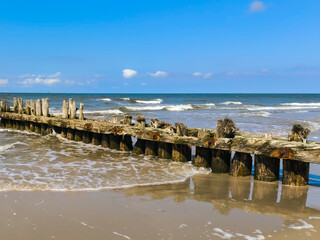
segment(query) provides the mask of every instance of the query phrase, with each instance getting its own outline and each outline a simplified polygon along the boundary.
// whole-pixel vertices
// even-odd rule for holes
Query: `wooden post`
[[[172,149],[172,160],[178,162],[186,162],[191,161],[191,149],[188,145],[180,144],[173,144]]]
[[[31,115],[36,116],[36,103],[32,100],[30,100],[30,107]]]
[[[69,118],[71,118],[72,104],[72,98],[69,98],[69,106],[68,104],[69,107],[68,112]]]
[[[42,136],[47,135],[47,131],[48,125],[46,124],[42,124],[40,125],[41,129],[41,135],[44,135]]]
[[[47,98],[42,98],[42,110],[43,116],[48,117],[49,117],[49,99]]]
[[[41,134],[41,127],[39,123],[36,123],[34,124],[35,128],[35,133],[40,134]]]
[[[158,142],[154,141],[152,141],[146,140],[145,143],[145,155],[157,156],[158,150]]]
[[[6,104],[6,112],[10,112],[10,105],[8,104]]]
[[[163,142],[159,142],[158,147],[158,157],[164,159],[171,159],[172,157],[172,144],[170,143]]]
[[[84,120],[84,115],[83,110],[84,104],[82,103],[80,103],[79,112],[79,120]]]
[[[56,134],[61,134],[61,132],[62,128],[60,127],[53,126],[53,129]]]
[[[294,160],[287,159],[283,159],[283,183],[284,185],[297,186],[304,186],[308,184],[309,180],[309,169],[310,163],[306,162],[302,162]]]
[[[14,113],[18,113],[18,101],[16,97],[14,97],[13,100],[13,109]]]
[[[100,145],[101,143],[101,134],[97,133],[93,133],[92,136],[92,144],[95,145]]]
[[[24,131],[25,129],[25,122],[21,121],[19,123],[19,129],[20,131]]]
[[[70,140],[74,140],[74,129],[68,128],[67,131],[67,139]]]
[[[68,118],[68,103],[64,100],[63,99],[62,112],[62,118],[66,118],[64,119]]]
[[[0,121],[0,126],[1,128],[5,128],[6,126],[6,119],[1,118]]]
[[[0,110],[2,112],[6,112],[6,105],[4,101],[1,101],[1,105]]]
[[[252,158],[250,154],[246,153],[236,152],[232,160],[230,170],[230,175],[235,176],[248,176],[251,174],[252,164]]]
[[[110,142],[109,135],[106,134],[102,134],[101,145],[102,147],[109,148],[110,146]]]
[[[176,132],[178,136],[187,136],[187,127],[181,122],[177,122],[179,123],[175,123],[176,128]]]
[[[74,140],[80,142],[78,141],[83,141],[83,132],[79,130],[75,130],[74,139]]]
[[[61,137],[63,138],[67,138],[67,129],[65,128],[61,128]]]
[[[70,117],[68,118],[72,119],[76,119],[76,102],[75,101],[71,101],[71,105],[69,106],[70,112]]]
[[[16,120],[12,120],[12,129],[17,129],[17,121]]]
[[[36,116],[42,116],[42,114],[41,101],[42,100],[38,99],[36,101]]]
[[[92,143],[92,134],[93,133],[84,131],[83,134],[82,138],[84,143],[88,143],[86,144]]]
[[[255,155],[254,166],[254,179],[256,180],[269,181],[267,182],[275,181],[279,179],[279,175],[280,159],[259,155]]]
[[[139,114],[136,119],[138,123],[138,126],[142,128],[145,128],[146,122],[145,117],[141,114]]]
[[[35,132],[35,123],[34,122],[30,122],[30,132]]]
[[[229,173],[230,167],[231,156],[231,152],[230,151],[214,149],[212,151],[211,168],[213,173]]]
[[[125,114],[124,117],[123,124],[130,125],[131,125],[132,121],[132,116],[127,114]]]
[[[122,136],[113,134],[110,134],[109,137],[110,145],[110,149],[112,149],[119,150],[120,148],[120,142],[122,138]]]
[[[25,101],[25,114],[30,115],[31,114],[30,101]]]
[[[25,122],[25,131],[30,131],[30,122]]]
[[[120,150],[123,151],[131,151],[133,149],[133,145],[131,135],[124,135],[123,138],[120,143]]]
[[[133,148],[133,154],[138,154],[136,155],[143,154],[145,153],[145,140],[139,139],[138,138]]]
[[[23,99],[22,98],[18,98],[18,112],[19,114],[23,114],[24,113],[23,108]]]
[[[198,147],[196,147],[196,154],[193,159],[193,162],[195,166],[200,167],[209,167],[211,165],[212,153],[212,149],[208,148]]]

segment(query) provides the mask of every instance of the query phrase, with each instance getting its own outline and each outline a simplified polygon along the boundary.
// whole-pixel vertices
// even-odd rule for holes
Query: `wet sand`
[[[311,186],[296,188],[282,186],[277,183],[269,183],[252,181],[251,177],[243,178],[233,178],[226,175],[217,175],[211,174],[195,176],[182,183],[94,192],[51,192],[47,191],[13,192],[0,192],[0,239],[91,239],[270,239],[320,239],[320,188]]]

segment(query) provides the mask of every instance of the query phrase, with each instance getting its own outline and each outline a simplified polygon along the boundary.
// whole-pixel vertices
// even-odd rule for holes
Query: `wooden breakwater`
[[[211,167],[213,173],[228,173],[233,176],[247,176],[251,174],[252,164],[252,154],[254,154],[254,179],[264,181],[274,181],[279,179],[280,159],[283,159],[283,184],[297,186],[302,186],[308,184],[309,178],[309,163],[320,163],[320,143],[306,141],[307,134],[300,136],[295,133],[287,139],[274,137],[272,134],[256,135],[239,132],[232,120],[228,119],[219,120],[215,130],[211,129],[189,128],[180,122],[173,126],[157,119],[151,119],[151,123],[147,123],[143,115],[138,115],[134,123],[131,116],[126,114],[122,120],[115,118],[110,120],[88,119],[84,117],[83,104],[79,105],[79,114],[77,114],[76,102],[69,98],[68,102],[64,100],[62,106],[62,115],[49,115],[49,99],[45,98],[34,101],[32,100],[23,102],[22,98],[14,98],[14,104],[12,108],[2,100],[0,104],[0,127],[29,131],[44,135],[49,134],[53,131],[65,138],[86,143],[123,151],[130,151],[134,154],[141,154],[150,155],[181,162],[192,161],[194,165],[204,167]],[[191,146],[196,148],[195,155],[192,160]],[[138,139],[133,147],[132,137]],[[232,152],[235,152],[231,160]]]

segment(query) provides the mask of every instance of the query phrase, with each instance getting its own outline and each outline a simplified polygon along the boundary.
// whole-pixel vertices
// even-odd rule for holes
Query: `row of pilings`
[[[77,130],[70,128],[51,126],[43,123],[29,122],[2,118],[0,122],[0,127],[11,128],[23,131],[28,131],[37,133],[43,135],[49,134],[53,131],[67,139],[94,145],[100,145],[107,148],[123,151],[132,151],[133,154],[142,154],[148,156],[156,156],[163,159],[171,159],[177,162],[185,162],[192,161],[195,166],[202,167],[210,167],[213,173],[219,174],[226,173],[236,177],[250,175],[254,164],[254,179],[264,181],[279,181],[280,159],[261,155],[254,155],[254,162],[251,153],[235,152],[232,157],[232,152],[225,150],[215,149],[195,146],[195,154],[192,158],[192,146],[185,144],[180,144],[157,141],[146,140],[138,138],[134,144],[130,135],[121,135],[116,132],[112,134],[106,134]],[[283,184],[287,185],[300,186],[307,185],[309,178],[309,163],[288,159],[283,159]],[[14,98],[14,103],[13,112],[23,114],[49,117],[49,100],[45,98],[34,101],[26,101],[25,109],[22,107],[23,103],[22,98]],[[232,138],[238,129],[233,121],[227,118],[222,120],[218,120],[216,131],[218,137],[225,137]],[[62,113],[62,118],[66,118],[84,120],[83,104],[80,104],[80,112],[79,116],[75,115],[77,110],[75,101],[69,98],[69,103],[63,100]],[[146,127],[146,120],[142,115],[138,115],[136,124],[140,126],[142,130]],[[183,136],[186,128],[182,123],[178,123],[176,126],[176,133]],[[125,114],[122,124],[132,125],[132,116]],[[10,107],[2,102],[0,104],[2,113],[10,111]],[[150,124],[159,124],[159,119]],[[116,118],[114,122],[120,122]]]

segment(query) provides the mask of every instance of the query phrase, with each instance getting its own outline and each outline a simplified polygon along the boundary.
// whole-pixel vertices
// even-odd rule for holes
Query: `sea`
[[[195,175],[210,174],[210,169],[194,167],[191,163],[178,163],[166,160],[143,156],[138,156],[105,148],[67,140],[54,133],[47,136],[40,136],[33,133],[8,129],[0,129],[0,191],[9,191],[13,190],[26,191],[38,190],[51,191],[96,191],[106,189],[114,189],[182,182]],[[86,118],[110,119],[116,117],[121,119],[125,113],[131,114],[134,120],[138,114],[143,114],[148,121],[153,117],[172,124],[181,122],[190,127],[215,129],[217,120],[227,117],[232,118],[241,130],[250,133],[272,133],[276,136],[287,137],[294,123],[298,123],[312,130],[308,140],[319,141],[320,133],[320,94],[88,94],[20,93],[1,93],[0,98],[13,106],[13,97],[21,97],[26,100],[46,97],[50,99],[50,114],[62,114],[62,101],[71,98],[76,101],[77,105],[84,103],[84,113]],[[320,186],[320,165],[311,164],[310,177],[310,184]]]

